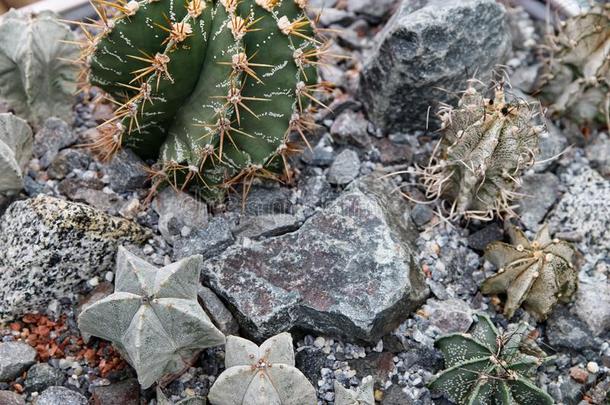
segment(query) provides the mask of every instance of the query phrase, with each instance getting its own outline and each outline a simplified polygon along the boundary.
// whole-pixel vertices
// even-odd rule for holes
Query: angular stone
[[[473,311],[467,303],[458,299],[450,299],[441,301],[434,299],[429,299],[423,309],[428,314],[431,324],[437,327],[443,334],[454,333],[465,333],[469,328],[473,321],[472,315]]]
[[[37,354],[36,350],[29,345],[22,342],[4,342],[0,344],[0,382],[8,382],[13,380],[17,377],[35,362]]]
[[[185,226],[194,231],[207,227],[209,217],[207,205],[184,192],[177,192],[170,187],[168,187],[158,194],[153,203],[153,208],[159,215],[158,227],[165,240],[171,243],[181,235],[181,231]]]
[[[537,231],[539,227],[539,223],[543,220],[549,210],[560,196],[560,180],[552,173],[536,173],[524,177],[519,192],[526,196],[518,201],[521,220],[526,227],[533,231]]]
[[[358,176],[360,168],[360,160],[357,153],[351,149],[346,149],[337,156],[329,169],[327,175],[327,180],[334,185],[345,185],[350,183]]]
[[[584,320],[595,336],[610,335],[610,282],[607,277],[596,279],[581,277],[576,295],[574,307],[574,311],[583,322]]]
[[[44,123],[42,128],[36,133],[34,142],[33,151],[34,156],[38,158],[42,168],[46,169],[55,158],[60,150],[74,144],[77,140],[77,135],[66,122],[58,118],[53,117],[47,119]]]
[[[502,229],[496,224],[492,223],[477,231],[468,236],[468,246],[476,250],[484,251],[488,244],[495,241],[502,240],[504,234]]]
[[[48,168],[47,172],[50,177],[56,179],[62,179],[64,178],[75,169],[83,170],[87,170],[92,157],[83,150],[77,149],[65,149],[60,151]]]
[[[22,396],[16,393],[11,391],[7,391],[3,390],[4,391],[0,391],[0,404],[5,405],[25,405],[25,401]]]
[[[231,231],[230,223],[222,217],[213,217],[205,228],[195,229],[188,237],[176,239],[174,245],[173,255],[176,260],[195,255],[200,253],[205,259],[216,255],[223,251],[233,243],[234,237]]]
[[[40,392],[51,386],[59,386],[63,384],[66,378],[62,371],[53,367],[47,363],[36,363],[28,370],[25,382],[25,388],[30,392]]]
[[[140,188],[144,188],[145,184],[149,178],[149,174],[146,170],[146,165],[135,153],[128,149],[121,149],[104,168],[105,174],[109,176],[110,186],[114,191],[119,193],[133,191]]]
[[[295,232],[257,242],[246,240],[242,245],[234,245],[220,255],[205,262],[202,276],[205,282],[231,307],[243,330],[260,341],[279,332],[297,328],[311,330],[321,334],[338,335],[353,340],[363,340],[374,343],[404,320],[429,294],[423,275],[415,261],[414,243],[417,234],[401,199],[392,194],[390,185],[377,178],[370,177],[353,184],[329,207],[310,218]]]
[[[242,217],[238,226],[234,229],[234,233],[239,236],[254,239],[265,237],[277,236],[298,229],[300,221],[297,217],[289,214],[276,214],[272,215],[250,216]]]
[[[239,326],[236,320],[230,311],[226,307],[224,304],[212,290],[204,286],[200,286],[198,293],[199,302],[215,325],[226,335],[237,335],[239,330]]]
[[[41,394],[36,401],[36,405],[87,405],[88,403],[87,399],[79,393],[64,387],[58,386],[54,386],[47,389],[43,392]]]
[[[485,82],[496,65],[503,62],[511,47],[510,33],[505,18],[505,9],[494,0],[404,0],[379,36],[376,49],[365,62],[361,80],[361,98],[368,110],[370,119],[386,132],[426,128],[428,115],[433,125],[434,114],[427,114],[430,106],[433,113],[440,102],[452,102],[452,93],[466,89],[466,81],[474,76]]]
[[[371,141],[367,130],[368,126],[368,122],[361,113],[356,113],[350,110],[346,110],[336,118],[330,129],[330,132],[334,141],[340,144],[352,144],[361,148],[365,148],[371,145]]]
[[[587,327],[587,325],[571,314],[564,308],[557,308],[551,315],[547,322],[547,328],[546,333],[550,344],[554,347],[562,347],[578,351],[585,349],[592,349],[597,347],[598,345]]]
[[[139,395],[140,391],[140,387],[136,379],[130,379],[105,386],[98,386],[93,388],[91,401],[92,405],[139,405],[140,403]]]

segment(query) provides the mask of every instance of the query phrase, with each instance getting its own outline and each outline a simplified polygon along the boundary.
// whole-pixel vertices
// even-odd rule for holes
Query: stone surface
[[[4,342],[0,344],[0,382],[8,382],[13,380],[17,377],[35,362],[37,354],[36,350],[29,345],[22,342]]]
[[[31,392],[41,392],[51,386],[61,386],[65,380],[65,374],[60,370],[53,367],[47,363],[36,363],[28,370],[25,382],[25,389]]]
[[[79,393],[64,387],[58,386],[53,386],[42,392],[35,402],[35,405],[87,405],[88,403],[87,399]]]
[[[168,187],[158,194],[153,202],[153,208],[159,215],[158,228],[165,240],[171,243],[181,235],[182,230],[186,227],[193,231],[197,232],[207,226],[209,217],[207,205],[188,194],[183,192],[177,192],[170,187]]]
[[[581,277],[579,281],[579,286],[576,295],[574,307],[574,311],[582,321],[584,321],[596,336],[610,335],[610,280],[605,276],[598,279]]]
[[[375,343],[409,315],[428,295],[421,270],[415,265],[414,241],[417,235],[401,200],[391,194],[391,187],[378,178],[370,177],[352,184],[333,204],[306,221],[298,231],[258,242],[249,241],[233,246],[204,264],[203,279],[232,309],[244,331],[258,340],[295,327],[313,330],[319,333],[344,336],[349,339],[360,339]]]
[[[518,191],[526,196],[518,201],[521,221],[527,228],[533,231],[537,231],[540,224],[546,216],[548,211],[555,203],[560,195],[560,181],[553,173],[537,173],[525,176],[522,180],[522,186]]]
[[[362,14],[369,18],[372,21],[378,21],[385,16],[390,13],[392,9],[397,2],[397,0],[376,0],[373,6],[369,0],[349,0],[347,3],[347,10],[358,14]]]
[[[371,145],[371,141],[367,130],[368,122],[361,113],[356,113],[350,110],[346,110],[336,118],[330,129],[330,133],[334,141],[339,144],[352,144],[361,148],[365,148]]]
[[[277,236],[298,229],[300,222],[298,218],[289,214],[275,214],[273,215],[249,216],[242,217],[239,223],[233,230],[236,235],[253,239],[265,237]]]
[[[105,386],[98,386],[93,389],[91,401],[91,405],[139,405],[140,403],[139,395],[140,391],[140,387],[137,380],[133,379],[126,380]]]
[[[551,315],[547,322],[547,329],[546,333],[549,341],[552,347],[561,347],[578,351],[588,348],[595,348],[597,344],[587,327],[588,326],[571,314],[564,308],[557,308]]]
[[[493,223],[477,231],[468,236],[468,246],[476,250],[480,251],[484,251],[488,244],[495,241],[502,240],[504,234],[502,229],[497,224]]]
[[[188,237],[175,240],[173,253],[176,260],[198,254],[201,254],[205,259],[217,255],[223,251],[233,243],[234,237],[231,231],[231,227],[228,221],[222,217],[212,217],[206,227],[198,229],[194,229]]]
[[[86,171],[92,158],[83,150],[77,149],[65,149],[60,151],[51,163],[47,171],[49,177],[56,179],[63,179],[71,172],[76,169]]]
[[[36,133],[34,141],[33,153],[35,157],[39,158],[40,165],[43,169],[48,167],[58,154],[59,150],[67,147],[73,144],[77,141],[77,134],[71,130],[71,127],[61,119],[52,117],[47,119],[44,123],[42,128]]]
[[[204,286],[200,286],[198,292],[198,300],[214,324],[226,335],[238,335],[239,329],[239,325],[234,317],[224,304],[212,290]]]
[[[118,245],[124,243],[139,243],[147,239],[149,233],[135,223],[122,219],[109,216],[83,204],[74,203],[48,196],[41,195],[35,198],[16,202],[11,205],[0,221],[0,320],[7,320],[26,313],[44,309],[54,299],[58,299],[76,292],[79,285],[97,275],[102,275],[113,269],[116,250]]]
[[[334,185],[345,185],[350,183],[358,176],[360,168],[360,160],[357,153],[350,149],[346,149],[337,156],[329,169],[327,175],[327,180]]]
[[[425,128],[428,114],[428,107],[432,107],[431,120],[439,102],[451,102],[451,92],[464,90],[467,80],[474,76],[485,81],[496,64],[502,63],[511,47],[510,33],[505,20],[505,9],[493,0],[404,0],[378,37],[376,48],[365,62],[361,83],[361,98],[367,108],[370,119],[386,132]]]
[[[436,299],[429,299],[423,309],[428,315],[430,322],[440,330],[443,334],[454,333],[465,333],[469,328],[473,321],[472,314],[472,310],[466,302],[458,299],[450,299],[441,301]]]
[[[104,168],[104,172],[109,178],[111,188],[116,192],[126,192],[145,187],[145,184],[149,178],[149,174],[146,170],[146,165],[135,153],[128,149],[121,149]]]
[[[14,392],[10,391],[6,391],[2,390],[4,391],[0,391],[0,404],[5,405],[25,405],[25,401],[22,396]]]
[[[587,145],[586,150],[586,154],[591,164],[600,174],[606,178],[610,178],[610,135],[603,133],[598,133],[593,140],[591,144]]]

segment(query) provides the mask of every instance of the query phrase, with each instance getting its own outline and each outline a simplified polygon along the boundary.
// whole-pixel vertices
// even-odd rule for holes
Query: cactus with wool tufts
[[[23,117],[35,126],[40,126],[49,116],[55,116],[68,121],[72,120],[74,99],[78,69],[70,60],[77,58],[79,51],[78,46],[73,43],[76,37],[67,25],[58,21],[56,15],[50,12],[42,12],[36,15],[28,15],[12,10],[0,18],[0,96],[18,115]]]
[[[457,107],[444,106],[439,113],[442,122],[443,138],[435,150],[428,167],[418,170],[418,174],[426,190],[426,197],[430,199],[444,198],[450,202],[450,207],[445,207],[450,218],[461,217],[485,220],[491,220],[496,215],[513,214],[512,201],[520,196],[516,191],[520,183],[520,177],[524,170],[533,164],[538,150],[539,137],[545,128],[536,124],[536,111],[524,100],[506,102],[504,88],[497,87],[493,98],[487,99],[471,85],[463,94]]]
[[[539,92],[542,99],[549,104],[551,113],[566,116],[578,124],[584,126],[600,123],[610,128],[610,4],[598,4],[580,13],[572,16],[562,22],[557,35],[550,36],[548,42],[549,56],[539,76]]]
[[[375,405],[374,388],[374,381],[372,376],[368,376],[363,378],[360,386],[355,390],[348,389],[336,380],[334,384],[335,396],[335,405]]]
[[[569,302],[577,287],[578,273],[573,264],[575,251],[571,244],[557,239],[551,239],[547,224],[542,227],[531,242],[527,238],[521,229],[510,224],[508,231],[512,243],[493,242],[487,246],[484,257],[499,269],[496,274],[484,281],[481,288],[482,294],[493,294],[506,293],[507,299],[504,310],[506,317],[511,318],[521,305],[539,321],[545,320],[558,302]]]
[[[328,47],[315,39],[315,28],[303,10],[308,0],[146,0],[111,4],[119,11],[114,19],[109,18],[102,6],[95,7],[100,17],[98,36],[90,35],[81,58],[86,64],[89,81],[107,92],[118,106],[114,118],[100,127],[101,137],[95,146],[106,156],[110,156],[122,146],[129,146],[144,158],[159,158],[158,170],[154,171],[155,179],[183,189],[192,183],[200,185],[209,198],[219,197],[227,187],[241,181],[250,182],[255,177],[278,178],[283,169],[288,175],[287,156],[297,150],[288,142],[291,132],[304,133],[315,126],[309,113],[313,104],[324,105],[316,99],[316,94],[327,89],[326,83],[319,83],[316,66],[323,55],[328,55]]]
[[[32,155],[33,139],[32,131],[26,121],[11,114],[3,113],[0,116],[0,193],[14,193],[20,191],[23,185],[23,178],[25,169]]]
[[[440,337],[434,344],[443,353],[446,369],[437,374],[429,385],[430,389],[441,392],[459,405],[474,404],[535,405],[554,404],[553,399],[531,382],[530,378],[543,361],[541,357],[525,354],[522,350],[522,342],[526,337],[527,325],[521,324],[503,333],[499,332],[487,316],[479,315],[477,321],[466,334],[456,333]]]

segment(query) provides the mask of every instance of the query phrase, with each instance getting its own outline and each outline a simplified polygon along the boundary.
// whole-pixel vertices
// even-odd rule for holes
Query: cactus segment
[[[374,386],[374,381],[372,376],[368,376],[363,378],[360,386],[356,390],[346,389],[342,384],[335,380],[334,386],[335,394],[335,405],[375,405]]]
[[[33,142],[33,135],[31,130],[26,121],[11,114],[3,113],[0,116],[0,193],[14,193],[19,191],[23,186],[23,180],[25,169],[29,161],[32,154]]]

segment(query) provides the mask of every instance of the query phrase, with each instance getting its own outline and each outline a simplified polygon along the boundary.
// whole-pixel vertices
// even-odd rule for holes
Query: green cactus
[[[225,363],[226,369],[218,378],[210,390],[208,398],[212,405],[265,405],[269,404],[286,405],[317,404],[316,390],[307,379],[296,367],[291,334],[287,333],[282,333],[265,341],[260,347],[250,341],[234,336],[227,336]]]
[[[375,405],[374,388],[374,381],[371,375],[363,378],[360,386],[355,390],[346,389],[342,384],[335,380],[334,386],[335,394],[335,405]]]
[[[551,397],[532,383],[530,378],[542,362],[541,358],[526,354],[521,351],[521,344],[528,326],[523,324],[501,334],[487,316],[479,315],[478,320],[466,334],[459,333],[442,336],[435,342],[435,346],[443,353],[446,369],[437,374],[429,385],[430,389],[441,392],[459,405],[468,404],[541,405],[554,403]]]
[[[443,138],[433,154],[429,166],[417,171],[426,190],[426,197],[430,199],[444,198],[450,202],[450,206],[445,208],[450,218],[461,217],[485,220],[492,220],[495,215],[514,214],[511,202],[519,196],[515,191],[520,183],[520,177],[524,170],[533,164],[538,150],[539,135],[544,131],[544,127],[536,125],[534,109],[523,100],[507,102],[503,88],[498,86],[492,99],[486,99],[471,85],[463,94],[456,109],[446,105],[438,112],[442,122]]]
[[[508,231],[511,241],[511,245],[501,242],[493,242],[487,246],[484,257],[498,268],[498,273],[484,281],[481,288],[482,294],[493,294],[506,293],[507,299],[503,313],[510,319],[521,305],[540,321],[545,320],[558,302],[569,302],[577,287],[578,273],[573,264],[575,252],[571,244],[557,239],[551,239],[547,225],[543,226],[531,243],[520,228],[510,225]]]
[[[115,290],[113,294],[84,308],[78,318],[78,324],[82,333],[99,337],[111,341],[123,356],[136,370],[140,384],[146,389],[156,382],[163,384],[178,376],[194,362],[202,349],[223,344],[225,340],[224,335],[214,326],[197,301],[197,291],[202,263],[202,256],[193,256],[159,269],[120,247],[118,251]]]
[[[31,130],[26,121],[11,114],[0,114],[0,193],[14,193],[20,191],[23,185],[23,178],[25,169],[32,155],[33,135]]]
[[[58,21],[56,15],[50,12],[42,12],[37,15],[28,15],[12,10],[0,18],[0,91],[0,96],[15,112],[37,127],[49,117],[54,116],[70,122],[73,114],[72,109],[75,99],[76,84],[78,67],[70,61],[78,59],[79,49],[75,42],[75,36],[68,26]]]
[[[304,12],[306,0],[190,0],[183,3],[170,0],[147,1],[113,4],[119,13],[115,19],[108,18],[102,6],[96,7],[100,16],[100,34],[90,37],[82,57],[87,63],[90,82],[106,91],[118,106],[114,118],[100,127],[101,138],[94,146],[109,157],[123,145],[130,147],[144,158],[160,158],[159,169],[154,172],[156,181],[165,182],[184,189],[192,183],[199,184],[210,199],[222,195],[223,190],[240,181],[251,182],[254,177],[275,178],[286,166],[286,157],[296,149],[287,142],[292,130],[303,134],[314,125],[308,113],[311,101],[321,105],[314,95],[327,86],[318,82],[316,65],[329,48],[314,39],[313,25]]]

